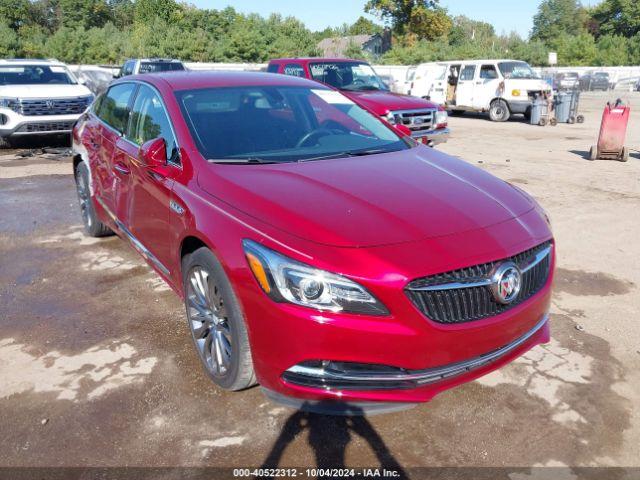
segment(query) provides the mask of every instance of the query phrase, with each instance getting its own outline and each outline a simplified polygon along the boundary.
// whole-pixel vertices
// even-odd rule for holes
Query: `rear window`
[[[267,72],[270,73],[277,73],[279,69],[279,65],[277,64],[269,64],[267,68]]]
[[[178,62],[141,62],[139,69],[139,73],[150,73],[172,71],[181,71],[185,69],[182,63]]]

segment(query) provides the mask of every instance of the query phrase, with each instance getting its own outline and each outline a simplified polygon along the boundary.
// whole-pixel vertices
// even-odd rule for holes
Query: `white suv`
[[[0,147],[8,146],[10,139],[20,136],[70,133],[74,123],[93,101],[94,97],[90,90],[79,82],[64,64],[56,61],[34,60],[0,60]]]

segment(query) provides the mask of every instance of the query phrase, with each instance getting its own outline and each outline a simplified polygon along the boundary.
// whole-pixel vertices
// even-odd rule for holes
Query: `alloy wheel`
[[[195,266],[189,273],[187,281],[187,311],[190,329],[199,354],[208,372],[215,377],[224,377],[231,368],[233,339],[232,333],[229,324],[227,312],[219,288],[208,271],[200,266]]]

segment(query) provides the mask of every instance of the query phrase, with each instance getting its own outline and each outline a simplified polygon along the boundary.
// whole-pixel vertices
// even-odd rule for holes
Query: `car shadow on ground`
[[[349,406],[346,415],[327,415],[312,413],[303,405],[300,409],[291,415],[284,424],[280,434],[263,463],[261,468],[268,469],[278,468],[288,445],[306,431],[308,435],[308,443],[312,450],[315,457],[315,466],[319,469],[338,469],[346,467],[345,454],[347,447],[356,435],[365,441],[374,453],[379,463],[378,468],[396,472],[395,478],[408,478],[407,474],[400,464],[395,458],[381,437],[364,415],[363,411],[358,406]],[[332,478],[319,476],[317,478]]]

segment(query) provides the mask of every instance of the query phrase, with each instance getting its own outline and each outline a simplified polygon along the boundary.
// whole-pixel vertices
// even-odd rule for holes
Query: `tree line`
[[[273,57],[320,55],[316,45],[324,38],[348,35],[381,33],[383,27],[361,16],[354,24],[312,32],[298,19],[274,14],[265,18],[256,14],[243,14],[230,7],[222,9],[202,9],[174,0],[0,0],[0,57],[24,57],[55,58],[69,63],[120,64],[125,58],[146,57],[170,57],[190,61],[215,62],[264,62]],[[363,10],[377,16],[392,32],[392,48],[378,60],[384,63],[412,64],[428,61],[466,58],[509,57],[525,60],[535,65],[546,65],[549,51],[557,51],[560,65],[613,65],[640,64],[640,3],[636,0],[604,0],[593,8],[583,7],[578,0],[543,0],[534,19],[534,26],[529,38],[524,39],[515,33],[497,34],[492,25],[462,16],[451,17],[437,0],[367,0]],[[349,46],[350,56],[367,57],[357,46]]]

